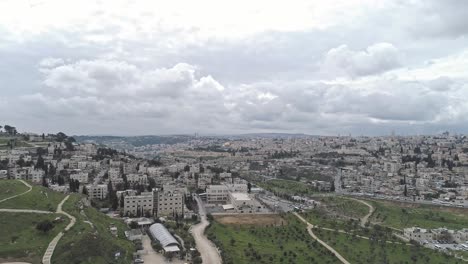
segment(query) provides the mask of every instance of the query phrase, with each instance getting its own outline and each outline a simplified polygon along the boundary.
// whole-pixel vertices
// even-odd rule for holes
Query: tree
[[[46,178],[44,175],[42,178],[42,186],[47,187],[48,187],[48,183]]]
[[[139,227],[137,222],[135,221],[131,221],[129,225],[130,228],[133,229],[137,229]]]
[[[45,170],[45,166],[46,168],[44,160],[40,154],[39,156],[36,163],[35,168],[36,169],[40,169]]]
[[[43,220],[36,225],[36,229],[45,233],[49,231],[54,228],[54,224],[49,220]]]
[[[8,125],[4,125],[4,129],[7,134],[12,135],[16,135],[17,132],[15,127]]]
[[[120,195],[120,207],[123,208],[124,206],[124,195]]]
[[[61,132],[60,132],[56,134],[56,140],[59,142],[64,142],[67,138],[68,137],[65,133]]]
[[[88,192],[86,186],[83,186],[82,191],[82,192],[84,195],[88,195]]]

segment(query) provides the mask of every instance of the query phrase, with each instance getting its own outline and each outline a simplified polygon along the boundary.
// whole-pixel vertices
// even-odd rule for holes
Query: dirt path
[[[200,252],[203,263],[208,264],[221,264],[222,260],[216,248],[213,244],[204,234],[204,232],[209,223],[206,216],[206,211],[202,204],[202,202],[199,197],[195,197],[198,204],[200,219],[201,217],[201,222],[190,229],[190,233],[191,232],[195,240],[197,249]]]
[[[318,238],[313,232],[312,229],[314,226],[311,224],[301,216],[298,213],[294,212],[293,214],[297,217],[303,222],[307,224],[307,228],[308,232],[313,239],[314,239],[330,251],[343,263],[346,264],[350,264],[350,262],[348,261],[342,256],[333,248],[323,241]]]
[[[64,234],[64,232],[60,232],[49,244],[43,257],[42,262],[44,264],[51,264],[51,259],[57,244]],[[62,210],[62,208],[63,204],[67,201],[70,196],[71,195],[67,195],[60,203],[57,208],[56,214],[57,213],[62,214],[66,216],[70,219],[70,223],[65,227],[64,231],[68,231],[74,225],[76,221],[75,217],[74,217]]]
[[[23,209],[0,209],[0,212],[20,213],[34,213],[45,214],[49,214],[53,212],[48,211],[37,210]]]
[[[18,180],[21,182],[29,188],[28,190],[20,194],[14,195],[10,197],[0,200],[0,203],[4,202],[11,199],[24,195],[28,193],[32,190],[32,186],[23,180]]]
[[[369,217],[373,214],[375,210],[374,206],[369,203],[365,201],[354,198],[348,197],[345,198],[348,199],[356,201],[361,203],[369,207],[369,211],[367,215],[366,215],[362,218],[361,219],[361,227],[365,227],[367,222],[368,222]]]

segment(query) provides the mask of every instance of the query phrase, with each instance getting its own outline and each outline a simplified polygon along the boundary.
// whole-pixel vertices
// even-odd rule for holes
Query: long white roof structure
[[[175,245],[180,246],[178,242],[172,235],[163,225],[159,223],[154,223],[156,224],[151,225],[149,229],[150,233],[153,238],[158,240],[162,246],[164,248]]]

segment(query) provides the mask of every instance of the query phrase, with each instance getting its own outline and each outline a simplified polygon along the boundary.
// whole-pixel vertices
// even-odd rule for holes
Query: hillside
[[[0,227],[0,262],[7,261],[22,261],[32,263],[42,263],[42,258],[47,247],[57,234],[63,231],[64,235],[59,241],[52,256],[52,263],[123,263],[131,263],[134,247],[133,243],[125,239],[124,232],[128,228],[122,221],[113,219],[83,204],[81,195],[73,194],[66,200],[62,207],[63,210],[76,218],[76,222],[69,231],[64,231],[66,225],[71,221],[63,214],[55,213],[60,202],[64,200],[67,196],[40,186],[33,185],[31,190],[19,181],[11,180],[0,180],[0,191],[2,191],[2,199],[7,198],[8,200],[0,201]],[[36,225],[45,219],[55,223],[53,228],[47,232],[43,232],[36,229]],[[114,237],[108,229],[112,224],[118,228],[118,238]],[[120,251],[121,258],[115,259],[114,255]],[[61,219],[57,222],[53,222],[57,217]],[[8,198],[19,194],[19,196],[9,199]],[[14,210],[24,210],[19,212]]]

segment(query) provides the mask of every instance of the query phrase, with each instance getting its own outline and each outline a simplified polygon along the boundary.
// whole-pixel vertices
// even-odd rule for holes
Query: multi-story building
[[[243,193],[247,193],[248,189],[248,188],[247,184],[225,184],[223,185],[208,185],[206,189],[207,201],[207,203],[219,204],[223,203],[223,204],[228,202],[229,198],[229,193],[232,192]]]
[[[228,199],[229,190],[227,186],[225,185],[208,185],[206,189],[207,199],[207,203],[217,204],[226,203]]]
[[[124,199],[124,215],[135,216],[153,215],[153,206],[154,205],[153,192],[144,192],[139,195],[133,196],[125,196]]]
[[[37,183],[41,183],[43,179],[45,172],[41,169],[31,169],[29,172],[29,178],[32,182]]]
[[[176,214],[182,215],[184,211],[184,200],[185,188],[178,188],[173,186],[165,185],[162,190],[156,190],[154,196],[155,197],[154,202],[154,211],[157,216],[173,216]]]
[[[89,176],[87,172],[77,172],[79,173],[72,174],[70,175],[70,179],[77,180],[81,183],[88,183],[88,176]]]
[[[147,175],[143,174],[128,174],[127,176],[126,174],[127,180],[128,182],[132,184],[138,183],[139,184],[145,185],[149,182],[148,181]]]
[[[99,185],[90,185],[86,186],[89,198],[94,199],[103,199],[107,197],[108,193],[108,189],[107,185],[103,184]]]

